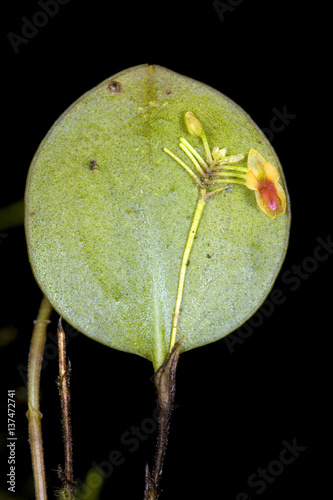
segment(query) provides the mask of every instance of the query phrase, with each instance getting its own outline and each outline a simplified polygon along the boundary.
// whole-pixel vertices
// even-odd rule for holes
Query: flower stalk
[[[184,287],[185,282],[186,272],[189,262],[189,258],[197,232],[200,221],[207,200],[206,191],[205,187],[200,189],[200,194],[195,211],[185,247],[182,259],[179,279],[178,284],[177,294],[172,325],[170,344],[169,351],[171,352],[175,344],[180,310]]]

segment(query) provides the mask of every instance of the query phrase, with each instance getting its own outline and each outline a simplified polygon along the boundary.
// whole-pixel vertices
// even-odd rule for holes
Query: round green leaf
[[[204,158],[204,151],[200,138],[189,135],[184,123],[184,114],[191,110],[203,125],[210,147],[227,147],[227,154],[247,154],[253,147],[280,172],[280,184],[287,193],[280,163],[267,139],[244,111],[227,97],[206,85],[158,66],[143,65],[123,71],[107,80],[80,98],[58,119],[41,144],[32,162],[27,182],[25,223],[30,261],[38,283],[54,307],[70,324],[90,337],[111,347],[141,355],[151,360],[156,368],[163,362],[168,350],[181,261],[199,193],[195,180],[162,149],[166,146],[190,166],[191,162],[179,148],[179,138],[184,136]],[[281,267],[288,241],[290,218],[288,194],[286,213],[271,220],[258,208],[254,192],[236,183],[232,188],[217,194],[207,201],[189,259],[177,334],[183,337],[182,351],[218,340],[237,328],[255,312],[267,296]]]

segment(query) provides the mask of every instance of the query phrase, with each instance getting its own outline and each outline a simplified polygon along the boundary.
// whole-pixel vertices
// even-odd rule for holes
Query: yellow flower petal
[[[257,191],[259,182],[253,171],[249,169],[247,173],[246,180],[246,185],[249,189]]]
[[[274,166],[268,162],[266,161],[263,166],[266,178],[271,181],[275,184],[278,180],[280,176],[278,172]]]
[[[286,209],[286,196],[284,190],[281,185],[277,182],[275,185],[277,193],[277,195],[281,203],[281,209],[279,212],[279,213],[284,214]]]
[[[266,162],[265,158],[257,151],[255,149],[251,148],[248,154],[248,160],[247,162],[249,170],[251,170],[257,178],[259,181],[263,181],[265,178],[265,173],[264,166]]]
[[[269,217],[273,219],[275,219],[276,215],[276,211],[274,210],[272,210],[268,207],[266,205],[259,192],[257,190],[255,193],[257,203],[260,209]]]

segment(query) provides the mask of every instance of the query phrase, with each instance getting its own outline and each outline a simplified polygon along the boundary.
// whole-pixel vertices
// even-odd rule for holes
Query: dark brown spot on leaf
[[[117,81],[110,81],[107,88],[108,88],[108,91],[112,94],[116,94],[121,92],[122,88],[121,84]]]
[[[90,170],[97,170],[99,167],[95,160],[91,160],[90,163],[89,168],[90,166]]]

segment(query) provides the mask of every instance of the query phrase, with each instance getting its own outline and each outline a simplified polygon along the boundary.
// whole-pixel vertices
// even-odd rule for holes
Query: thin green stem
[[[228,184],[221,187],[207,192],[207,196],[206,194],[207,199],[211,197],[217,193],[225,190],[232,187],[231,184]]]
[[[238,178],[246,179],[246,175],[245,174],[231,171],[226,172],[220,171],[222,172],[214,172],[214,175],[210,178],[219,177],[225,177],[232,176]]]
[[[202,140],[205,150],[207,158],[207,160],[210,162],[212,162],[212,157],[209,146],[206,136],[204,132],[202,132],[201,136],[200,136]]]
[[[180,138],[180,143],[184,145],[187,149],[191,151],[192,155],[196,158],[201,166],[207,171],[209,170],[209,167],[202,157],[199,154],[191,145],[186,139],[182,138]]]
[[[245,180],[242,180],[230,178],[224,178],[222,179],[217,179],[209,182],[209,185],[213,185],[223,183],[228,183],[244,185],[245,187],[246,183]]]
[[[198,162],[192,153],[188,149],[184,144],[180,143],[179,146],[185,153],[188,156],[195,166],[201,177],[204,177],[206,174],[204,170],[203,170]]]
[[[169,351],[171,352],[175,344],[180,310],[184,287],[187,268],[189,263],[189,258],[191,250],[193,246],[194,241],[202,214],[204,208],[207,200],[206,188],[200,189],[200,194],[195,211],[185,247],[183,256],[182,260],[178,284],[177,295],[172,325],[170,345]]]
[[[222,170],[233,170],[241,172],[247,173],[248,169],[247,167],[244,167],[232,165],[227,165],[226,164],[215,167],[214,166],[211,170],[212,172],[216,172]]]
[[[36,500],[47,500],[43,447],[41,421],[42,415],[39,409],[40,374],[46,337],[47,326],[53,308],[45,296],[41,303],[37,319],[34,323],[33,333],[30,348],[28,366],[28,409],[27,413],[28,421],[29,438],[31,451]]]
[[[184,162],[167,148],[164,148],[164,151],[168,154],[180,164],[190,175],[195,181],[199,187],[202,187],[202,184],[199,178]]]

